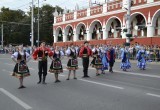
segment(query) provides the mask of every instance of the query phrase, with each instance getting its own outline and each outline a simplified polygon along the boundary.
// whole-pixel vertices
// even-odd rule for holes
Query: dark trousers
[[[83,68],[84,76],[88,76],[88,72],[89,62],[89,57],[83,57],[82,60]]]
[[[113,71],[114,61],[109,61],[109,66],[110,66],[109,70],[110,72]]]
[[[39,73],[38,71],[39,76],[39,80],[41,83],[42,76],[43,74],[43,79],[45,82],[45,78],[47,74],[47,61],[39,61],[38,65]]]

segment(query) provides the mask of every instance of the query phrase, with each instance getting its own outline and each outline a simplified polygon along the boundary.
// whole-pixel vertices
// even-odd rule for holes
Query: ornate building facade
[[[92,44],[104,44],[111,43],[115,44],[124,43],[126,38],[126,33],[122,30],[126,28],[126,10],[122,8],[123,1],[121,0],[115,0],[111,2],[107,2],[101,5],[99,5],[87,8],[88,9],[79,10],[61,15],[58,15],[58,13],[55,13],[55,15],[53,27],[54,43],[57,45],[64,46],[70,43],[71,42],[75,43],[76,45],[80,45],[84,40],[88,40]],[[160,0],[131,0],[133,1],[131,9],[131,16],[130,14],[131,22],[131,32],[133,36],[131,43],[139,42],[140,43],[148,45],[156,44],[160,45]]]

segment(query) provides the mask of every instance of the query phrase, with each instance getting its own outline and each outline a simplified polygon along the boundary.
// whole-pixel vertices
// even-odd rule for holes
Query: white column
[[[73,41],[78,41],[78,35],[75,31],[74,33],[74,37]]]
[[[154,2],[154,0],[147,0],[147,4],[148,3]]]
[[[107,11],[107,3],[103,4],[103,13],[106,13]]]
[[[160,35],[160,16],[158,19],[158,35]]]
[[[54,17],[54,23],[58,22],[57,21],[56,17]]]
[[[54,35],[54,43],[58,42],[57,41],[57,39],[58,35],[57,37],[55,33]]]
[[[56,29],[53,29],[53,32],[54,42],[55,44],[58,40],[58,37],[56,31]]]
[[[65,14],[63,14],[63,23],[65,20]]]
[[[126,27],[122,27],[122,33],[121,31],[122,39],[126,39],[126,32],[123,32],[123,29],[126,29]]]
[[[106,40],[108,37],[108,32],[104,27],[103,32],[103,40]]]
[[[153,37],[155,34],[155,27],[154,27],[150,25],[148,25],[147,28],[147,37]]]
[[[144,37],[144,30],[142,28],[141,32],[141,36]]]
[[[74,19],[77,19],[77,11],[75,11],[74,14]]]
[[[88,8],[87,11],[87,16],[90,16],[90,8]]]
[[[91,40],[91,32],[90,34],[89,30],[87,30],[87,39],[88,41]]]
[[[63,32],[63,42],[66,42],[67,41],[67,37],[64,29]]]
[[[132,34],[133,36],[136,35],[137,36],[138,35],[138,31],[133,28],[136,26],[137,22],[134,18],[133,23],[133,27],[132,32],[133,30]]]
[[[118,34],[116,30],[115,31],[113,34],[115,39],[116,38],[118,37]]]

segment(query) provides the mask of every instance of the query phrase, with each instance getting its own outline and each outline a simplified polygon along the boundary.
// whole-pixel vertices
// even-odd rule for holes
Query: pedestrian
[[[38,59],[38,69],[39,81],[36,83],[39,84],[42,82],[42,84],[48,84],[44,81],[46,80],[47,72],[47,65],[48,61],[47,60],[49,55],[50,58],[53,54],[52,51],[48,48],[46,47],[46,43],[45,42],[41,42],[40,47],[37,48],[33,53],[33,58],[34,60]],[[42,79],[42,74],[43,76],[43,82]]]
[[[90,48],[88,46],[89,42],[87,41],[85,41],[84,44],[83,48],[82,46],[79,53],[79,55],[82,59],[83,71],[84,75],[83,78],[88,78],[89,77],[88,74],[89,61],[89,57],[92,56],[92,52]]]
[[[12,53],[11,59],[12,57],[12,60],[16,63],[14,68],[12,76],[13,76],[19,79],[20,85],[21,86],[17,89],[27,88],[23,85],[23,82],[24,78],[30,76],[30,73],[28,68],[27,63],[30,59],[30,55],[26,52],[23,51],[23,47],[21,44],[19,47],[18,45],[18,50],[16,53],[15,51],[13,55]]]
[[[113,73],[113,68],[115,61],[116,56],[115,53],[115,49],[114,51],[113,46],[110,46],[108,51],[107,52],[108,59],[109,63],[109,72]]]
[[[66,52],[66,54],[68,58],[67,68],[69,71],[67,80],[69,80],[70,79],[71,71],[73,71],[73,78],[76,79],[77,79],[76,76],[76,71],[78,68],[78,63],[77,56],[77,52],[75,48],[74,47],[73,43],[71,43]]]
[[[61,51],[60,50],[60,49],[57,45],[54,51],[53,50],[53,55],[51,57],[52,63],[51,63],[49,72],[52,73],[54,73],[55,77],[55,83],[61,82],[59,79],[58,75],[63,72],[63,68],[62,65],[61,60],[64,55],[65,54]]]

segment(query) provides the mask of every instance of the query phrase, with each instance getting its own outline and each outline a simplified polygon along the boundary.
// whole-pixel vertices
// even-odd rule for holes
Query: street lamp
[[[32,7],[31,11],[32,9],[31,14],[32,12],[31,19],[31,45],[33,48],[34,44],[34,22],[33,24],[34,20],[34,10],[33,3],[34,5],[34,0],[32,0]]]
[[[38,28],[37,33],[38,31],[37,36],[38,34],[37,44],[39,47],[39,35],[40,37],[39,30],[39,14],[40,16],[39,9],[39,0],[38,1],[38,11],[37,18],[38,16],[37,20],[38,24],[37,30]],[[43,0],[45,1],[47,0]]]
[[[39,46],[39,0],[38,1],[38,32],[37,30],[38,34],[38,39],[37,46]]]
[[[1,25],[1,42],[2,48],[4,46],[3,35],[3,22]]]

